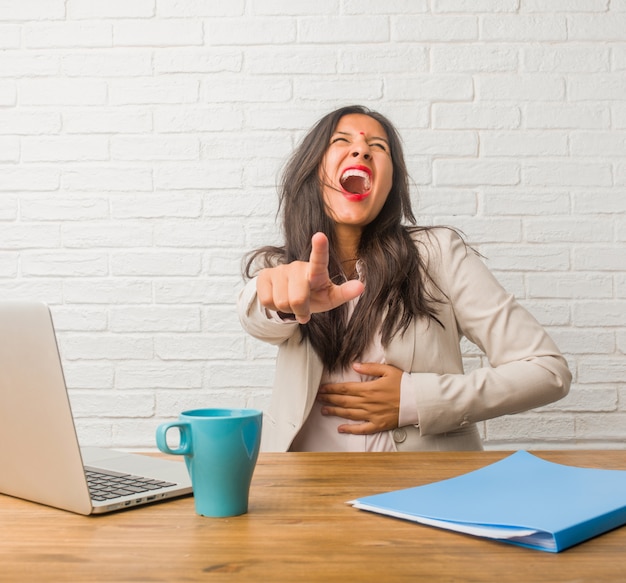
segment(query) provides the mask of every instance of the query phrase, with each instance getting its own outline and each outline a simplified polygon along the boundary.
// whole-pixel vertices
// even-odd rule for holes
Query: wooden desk
[[[237,518],[213,519],[195,516],[192,497],[99,517],[84,517],[0,495],[0,582],[38,581],[115,582],[252,581],[256,582],[339,581],[347,583],[411,581],[542,582],[577,581],[614,582],[626,579],[626,526],[558,554],[544,553],[359,511],[345,504],[349,499],[392,489],[409,487],[455,476],[503,458],[507,452],[339,454],[261,454],[253,481],[249,514]],[[626,451],[562,451],[537,453],[540,457],[565,464],[626,470]]]

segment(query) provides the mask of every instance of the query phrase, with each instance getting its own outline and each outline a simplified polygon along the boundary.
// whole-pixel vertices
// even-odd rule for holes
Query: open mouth
[[[340,178],[340,183],[345,193],[357,197],[361,199],[366,197],[369,193],[371,188],[371,172],[368,167],[352,167],[345,169]]]

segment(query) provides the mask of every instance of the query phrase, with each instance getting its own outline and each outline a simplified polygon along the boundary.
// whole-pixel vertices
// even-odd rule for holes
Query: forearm
[[[422,435],[431,435],[452,431],[480,421],[527,410],[544,405],[562,398],[568,392],[571,375],[563,358],[559,355],[548,355],[508,363],[495,368],[481,368],[466,374],[413,373],[404,375],[403,383],[406,387],[402,394],[405,411],[413,411]]]

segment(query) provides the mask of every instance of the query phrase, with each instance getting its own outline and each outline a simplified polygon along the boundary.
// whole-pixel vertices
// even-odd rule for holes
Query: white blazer
[[[407,372],[414,387],[415,402],[411,405],[417,413],[419,424],[396,429],[392,434],[398,450],[448,450],[481,449],[482,444],[475,424],[480,421],[537,407],[562,398],[569,390],[571,375],[565,360],[542,326],[501,286],[476,254],[450,229],[439,228],[417,233],[415,240],[433,278],[448,298],[438,309],[438,316],[445,327],[424,318],[416,319],[405,333],[396,337],[385,350],[385,362]],[[300,325],[296,322],[279,322],[268,318],[256,295],[256,278],[252,278],[239,295],[238,310],[243,328],[254,337],[279,346],[271,404],[264,416],[262,447],[263,451],[287,451],[311,411],[322,377],[323,365],[308,341],[301,342]],[[490,366],[464,373],[460,344],[464,335],[487,355]]]

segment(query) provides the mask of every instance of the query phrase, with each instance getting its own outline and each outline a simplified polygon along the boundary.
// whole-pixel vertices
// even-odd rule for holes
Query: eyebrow
[[[368,140],[370,141],[375,140],[379,140],[383,141],[388,145],[390,144],[389,143],[388,139],[378,136],[373,136]],[[348,136],[352,137],[350,136],[354,135],[348,132],[336,131],[332,134],[334,135],[338,134]]]

